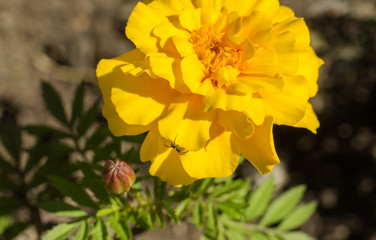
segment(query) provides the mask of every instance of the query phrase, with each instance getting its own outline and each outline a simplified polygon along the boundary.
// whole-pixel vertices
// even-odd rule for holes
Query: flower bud
[[[131,186],[135,181],[135,174],[132,168],[129,166],[127,162],[119,160],[120,159],[115,159],[115,161],[107,160],[105,167],[102,173],[102,177],[105,183],[107,190],[116,194],[120,194],[129,191]]]

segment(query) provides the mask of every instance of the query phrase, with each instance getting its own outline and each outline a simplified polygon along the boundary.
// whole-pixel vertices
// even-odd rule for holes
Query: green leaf
[[[180,219],[183,214],[188,208],[190,201],[190,199],[185,199],[185,200],[181,202],[178,206],[175,211],[175,213],[178,219]]]
[[[275,177],[271,176],[251,194],[248,204],[249,204],[245,211],[246,218],[248,221],[253,220],[259,217],[263,214],[267,207],[272,197],[274,190],[274,178]]]
[[[178,217],[176,215],[175,211],[168,203],[164,202],[162,202],[162,204],[164,208],[173,220],[176,222],[178,221]]]
[[[260,232],[258,232],[254,231],[251,235],[250,233],[251,238],[250,236],[250,240],[270,240],[266,235]]]
[[[233,203],[229,202],[216,202],[216,204],[220,210],[224,212],[225,214],[234,219],[244,219],[244,215],[235,207]]]
[[[78,226],[82,224],[80,220],[79,222],[67,223],[60,224],[54,227],[45,234],[42,238],[42,240],[61,240],[66,239],[66,237],[72,233]]]
[[[206,178],[202,180],[202,183],[197,192],[200,195],[204,194],[210,186],[214,183],[215,179],[213,178]]]
[[[231,229],[228,229],[224,232],[227,237],[227,239],[232,240],[247,240],[247,238],[242,234],[238,232]]]
[[[60,96],[59,95],[56,90],[52,87],[52,85],[46,82],[42,82],[42,92],[44,100],[46,107],[49,111],[55,118],[66,126],[68,126],[69,125]]]
[[[85,83],[82,81],[80,85],[77,88],[75,94],[74,100],[72,104],[72,108],[71,121],[70,120],[71,125],[73,125],[75,121],[81,114],[83,110],[84,92],[85,88]]]
[[[8,152],[13,158],[14,160],[19,161],[19,159],[21,148],[21,134],[20,130],[17,125],[16,120],[16,119],[8,114],[4,114],[0,120],[0,134],[3,146],[5,147]]]
[[[23,201],[17,199],[13,197],[0,197],[0,215],[4,215],[9,214],[16,210],[24,205]]]
[[[82,186],[77,184],[78,183],[73,183],[62,178],[57,176],[53,176],[49,178],[51,182],[52,185],[56,188],[64,195],[70,197],[77,203],[84,206],[90,207],[95,209],[99,208],[97,206],[87,194]]]
[[[155,205],[155,207],[156,219],[158,223],[161,228],[164,228],[165,224],[165,218],[163,214],[162,207],[159,205]],[[154,211],[152,208],[150,211]]]
[[[0,235],[1,237],[7,227],[11,225],[12,221],[12,218],[10,216],[4,215],[6,216],[0,216]]]
[[[52,128],[42,125],[31,125],[33,126],[28,126],[23,128],[30,134],[39,137],[41,140],[46,141],[58,140],[66,138],[70,138],[72,136],[68,133],[66,133],[57,129]]]
[[[103,208],[99,210],[96,214],[97,217],[101,217],[109,215],[119,210],[115,208]]]
[[[17,222],[8,227],[5,231],[3,235],[0,236],[3,237],[5,238],[3,239],[13,239],[25,230],[30,224],[30,222]]]
[[[288,232],[283,234],[283,238],[286,240],[314,240],[314,238],[310,237],[310,236],[303,232]]]
[[[195,225],[199,228],[201,228],[203,224],[204,218],[204,210],[202,204],[198,201],[194,207],[193,212],[193,221]]]
[[[230,181],[226,184],[217,186],[215,190],[208,196],[211,198],[213,198],[220,197],[228,193],[233,193],[237,191],[239,189],[243,187],[244,180],[238,180],[236,181]]]
[[[46,211],[54,213],[60,216],[73,217],[78,218],[87,216],[87,213],[77,208],[65,203],[61,201],[49,201],[47,202],[39,203],[38,206]]]
[[[309,219],[316,209],[317,205],[317,203],[316,202],[312,202],[307,204],[303,204],[299,206],[290,213],[277,227],[277,229],[285,231],[294,229],[300,226]]]
[[[11,164],[0,155],[0,170],[3,171],[14,173],[17,172],[17,168],[16,170],[12,165],[13,164]]]
[[[212,202],[208,202],[207,209],[207,216],[208,218],[206,226],[208,228],[216,230],[218,225],[218,217],[217,212]]]
[[[93,228],[91,229],[90,234],[92,238],[90,239],[95,240],[105,240],[107,236],[107,230],[105,225],[102,219],[101,218],[97,218],[97,220]]]
[[[121,223],[116,219],[114,215],[110,215],[108,218],[108,221],[111,228],[115,233],[117,237],[118,237],[122,240],[128,240],[129,238],[126,231],[125,230]]]
[[[98,112],[98,107],[99,101],[96,101],[88,110],[82,117],[80,120],[77,128],[79,137],[80,136],[83,136],[89,128],[95,122]]]
[[[190,192],[185,192],[187,191],[180,190],[175,192],[170,196],[166,199],[166,201],[173,202],[180,202],[188,198],[190,194]]]
[[[302,185],[293,188],[287,191],[280,196],[274,201],[272,203],[263,217],[260,222],[260,225],[267,226],[276,223],[285,217],[299,202],[301,200],[306,189],[306,187]]]
[[[107,192],[103,181],[102,178],[93,171],[92,166],[86,163],[77,163],[78,167],[80,168],[84,175],[84,177],[82,181],[82,185],[91,190],[94,194],[100,201],[102,203],[109,203],[108,193]]]
[[[82,221],[81,226],[76,234],[74,239],[77,240],[85,240],[87,239],[88,231],[88,225],[87,220],[83,220],[85,221]]]
[[[112,137],[112,135],[108,128],[109,127],[101,127],[97,129],[96,129],[94,133],[91,135],[87,141],[87,145],[88,145],[92,146],[97,147],[102,143],[107,140],[108,140],[108,137]]]

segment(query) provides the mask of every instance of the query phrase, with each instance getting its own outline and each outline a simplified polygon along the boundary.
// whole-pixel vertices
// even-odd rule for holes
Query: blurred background
[[[311,31],[312,44],[318,55],[325,60],[325,65],[320,69],[319,92],[312,102],[320,120],[321,126],[316,136],[305,130],[288,127],[276,126],[274,132],[277,150],[283,163],[274,171],[280,188],[302,184],[306,184],[308,188],[307,199],[318,199],[319,207],[317,212],[304,228],[309,234],[321,240],[376,240],[376,59],[376,0],[285,0],[280,2],[294,9],[298,17],[304,17]],[[54,123],[46,111],[42,101],[40,84],[42,80],[49,82],[61,92],[64,102],[71,102],[76,85],[84,80],[90,83],[91,97],[85,100],[90,102],[100,94],[97,88],[95,73],[96,65],[101,58],[113,58],[133,48],[132,43],[125,38],[124,29],[128,17],[137,2],[136,0],[36,0],[0,0],[0,114],[5,111],[12,112],[21,124]],[[146,233],[137,239],[156,239],[156,236],[168,236],[172,239],[191,233],[191,226],[182,228],[166,228],[155,233]],[[239,173],[245,175],[253,174],[255,179],[260,178],[248,164],[240,166]],[[33,231],[21,235],[18,239],[33,239]],[[189,239],[197,239],[192,235]]]

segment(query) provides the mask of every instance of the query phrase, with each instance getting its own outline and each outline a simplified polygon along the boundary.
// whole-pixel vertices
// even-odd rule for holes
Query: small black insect
[[[170,148],[171,147],[175,149],[179,155],[184,155],[189,152],[189,151],[181,147],[175,143],[175,139],[174,142],[171,142],[170,145],[166,145],[165,143],[165,146]]]

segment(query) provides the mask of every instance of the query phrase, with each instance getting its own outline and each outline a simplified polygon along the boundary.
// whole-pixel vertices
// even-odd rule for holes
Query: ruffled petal
[[[251,101],[253,95],[249,94],[238,94],[232,93],[220,88],[217,88],[213,94],[205,97],[203,102],[202,111],[207,112],[209,112],[215,109],[221,109],[225,111],[229,111],[232,110],[236,111],[241,112],[246,109]]]
[[[200,179],[210,177],[226,177],[232,174],[235,170],[238,164],[239,154],[234,153],[230,141],[231,133],[223,130],[223,128],[219,127],[218,124],[213,124],[211,131],[212,136],[206,147],[199,150],[195,152],[189,152],[184,155],[179,155],[183,166],[187,173],[192,177]]]
[[[242,113],[235,111],[223,111],[219,110],[218,113],[218,121],[219,123],[225,130],[233,132],[239,138],[243,140],[245,140],[249,138],[253,135],[254,131],[254,127],[253,124],[244,113]]]
[[[159,128],[155,127],[151,130],[150,130],[141,147],[140,155],[141,161],[145,162],[148,161],[153,161],[149,170],[151,175],[158,176],[161,180],[166,181],[175,186],[188,185],[195,181],[196,179],[189,176],[182,166],[180,156],[174,148],[168,146],[163,138],[159,134],[158,129]]]
[[[209,131],[212,122],[214,118],[214,113],[209,113],[201,112],[202,102],[202,97],[198,95],[180,95],[174,102],[170,104],[165,117],[159,121],[158,125],[160,134],[165,138],[190,151],[196,151],[205,146],[205,145],[210,138]]]
[[[178,36],[184,39],[188,39],[187,40],[191,37],[190,36],[189,32],[186,31],[178,28],[173,24],[170,22],[164,22],[154,28],[153,30],[153,34],[159,38],[159,44],[161,48],[164,48],[167,41],[169,39],[174,36]]]
[[[162,12],[165,16],[178,15],[179,15],[182,10],[188,8],[194,8],[194,6],[191,0],[155,0],[150,3],[147,5],[151,8],[156,9]]]
[[[255,126],[255,131],[252,137],[247,140],[241,140],[237,138],[233,135],[231,139],[234,147],[235,151],[243,155],[247,160],[253,164],[260,173],[265,174],[271,172],[275,164],[279,164],[279,159],[276,153],[274,143],[273,135],[272,131],[273,123],[273,118],[269,117],[265,119],[264,125],[259,126]]]
[[[267,115],[273,116],[276,124],[283,125],[288,125],[292,126],[302,119],[305,113],[307,102],[309,98],[309,87],[307,81],[304,77],[298,76],[283,77],[285,82],[282,92],[275,94],[263,92],[261,93],[264,104],[264,107]]]
[[[152,32],[155,27],[159,25],[163,22],[167,22],[169,21],[167,17],[163,15],[159,10],[153,9],[141,2],[139,2],[135,7],[132,12],[128,20],[126,30],[126,34],[129,39],[135,44],[137,48],[141,50],[143,53],[154,52],[158,51],[157,42],[157,38],[152,36]]]
[[[274,25],[273,29],[273,33],[276,35],[287,32],[289,32],[295,35],[295,50],[299,50],[307,48],[310,44],[310,37],[309,30],[303,18],[299,18],[293,17],[294,18],[289,18],[284,21]]]
[[[197,57],[196,55],[191,55],[184,57],[182,61],[181,62],[181,68],[183,80],[186,85],[187,85],[191,92],[195,93],[199,93],[198,89],[199,89],[202,84],[202,80],[204,80],[205,76],[204,71],[205,69],[202,63]]]
[[[130,125],[126,123],[120,118],[115,110],[106,104],[104,104],[102,108],[102,113],[103,115],[106,119],[107,120],[110,131],[116,136],[131,135],[138,135],[142,133],[146,132],[150,130],[153,124],[145,125],[147,126],[134,125]]]
[[[277,13],[273,18],[273,24],[285,21],[287,19],[295,16],[295,15],[294,11],[290,8],[285,6],[279,6],[278,12]]]
[[[294,127],[305,128],[309,130],[313,133],[316,134],[317,132],[317,130],[320,126],[320,124],[316,115],[311,104],[309,102],[306,107],[306,111],[304,117],[297,123],[293,125]]]
[[[113,84],[116,79],[123,79],[124,75],[121,69],[122,67],[129,66],[130,71],[133,69],[140,67],[145,60],[145,55],[137,49],[128,52],[122,55],[112,59],[103,59],[99,62],[96,70],[96,74],[98,79],[99,86],[103,96],[104,101],[109,107],[114,107],[111,101],[111,91]]]
[[[310,97],[312,97],[316,95],[318,88],[317,81],[319,73],[319,69],[322,64],[324,63],[321,59],[317,57],[314,51],[310,46],[306,51],[303,51],[298,53],[299,65],[296,75],[299,75],[303,76],[307,79],[310,89]]]
[[[254,96],[251,101],[248,107],[243,111],[246,115],[248,118],[252,120],[254,124],[259,125],[263,124],[265,117],[265,113],[263,105],[263,100],[259,98]]]
[[[238,92],[247,93],[253,93],[261,89],[262,89],[267,92],[272,93],[277,93],[281,92],[284,86],[284,81],[282,77],[276,77],[272,78],[268,77],[260,77],[243,75],[238,78],[238,81],[232,83],[229,87],[230,90]]]
[[[125,76],[124,74],[122,79],[115,79],[111,93],[111,99],[120,118],[128,124],[135,125],[148,125],[160,116],[163,112],[166,106],[170,102],[177,97],[178,93],[170,88],[166,80],[160,79],[151,79],[147,74],[143,74],[137,77],[129,75]]]
[[[269,16],[262,12],[257,11],[250,13],[252,14],[248,16],[243,19],[243,23],[241,32],[242,36],[244,36],[251,40],[251,42],[255,44],[264,45],[270,41],[272,40],[272,22]]]

